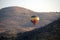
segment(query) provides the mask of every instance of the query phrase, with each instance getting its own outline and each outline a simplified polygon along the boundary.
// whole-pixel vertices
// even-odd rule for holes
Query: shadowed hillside
[[[20,7],[14,6],[13,7],[9,7],[1,9],[0,10],[0,32],[5,32],[7,30],[12,30],[10,31],[16,30],[16,32],[23,32],[33,30],[35,28],[40,28],[38,27],[44,26],[52,22],[53,21],[58,19],[60,15],[60,12],[54,13],[56,12],[46,13],[42,12],[44,13],[33,12],[33,11]],[[35,27],[33,27],[35,26],[31,23],[30,18],[32,15],[36,15],[40,17],[40,19],[39,24]]]
[[[23,33],[24,34],[19,33],[16,39],[17,40],[60,40],[60,19],[57,20],[45,26],[31,31]]]

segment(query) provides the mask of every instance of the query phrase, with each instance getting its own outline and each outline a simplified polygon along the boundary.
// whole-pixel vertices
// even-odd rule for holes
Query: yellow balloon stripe
[[[31,18],[29,19],[33,21],[34,20],[40,20],[39,17],[34,17],[36,18]]]

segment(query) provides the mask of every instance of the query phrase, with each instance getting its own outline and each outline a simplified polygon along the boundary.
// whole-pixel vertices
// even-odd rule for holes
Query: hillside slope
[[[19,40],[60,40],[60,19],[57,20],[41,28],[36,29],[28,32],[26,32],[22,34],[20,33],[18,34],[16,39]]]

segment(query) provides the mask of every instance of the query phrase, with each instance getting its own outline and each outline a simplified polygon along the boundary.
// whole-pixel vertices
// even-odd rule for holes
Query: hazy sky
[[[0,9],[5,7],[12,6],[19,6],[24,7],[31,10],[39,12],[46,12],[55,11],[56,13],[56,11],[60,12],[60,0],[0,0]]]

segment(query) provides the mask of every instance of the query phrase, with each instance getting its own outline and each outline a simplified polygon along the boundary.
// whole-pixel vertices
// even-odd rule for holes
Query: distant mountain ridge
[[[15,30],[18,32],[23,32],[33,30],[33,29],[42,27],[52,22],[53,21],[58,19],[59,17],[60,19],[59,15],[60,17],[60,12],[54,13],[56,12],[52,13],[40,13],[34,12],[32,11],[21,7],[13,6],[14,7],[9,7],[1,9],[0,10],[0,30],[3,30],[1,31],[0,32],[4,31],[3,32],[6,30],[12,30],[10,31]],[[39,23],[36,27],[31,23],[29,18],[33,15],[36,15],[40,17],[40,19]]]
[[[5,11],[9,11],[20,12],[26,12],[27,14],[28,10],[30,12],[34,12],[30,10],[25,8],[16,6],[14,6],[10,7],[2,8],[0,11],[3,11],[1,10]]]

